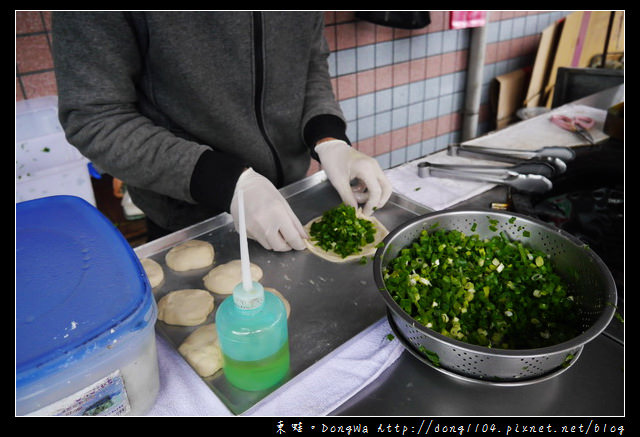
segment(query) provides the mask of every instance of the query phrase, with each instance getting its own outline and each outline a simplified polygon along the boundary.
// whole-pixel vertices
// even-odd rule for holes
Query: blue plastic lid
[[[150,322],[149,309],[156,310],[150,286],[139,260],[125,239],[109,220],[85,200],[72,196],[53,196],[23,202],[16,204],[16,383],[18,387],[51,374],[113,344],[121,337],[129,332],[144,328]]]

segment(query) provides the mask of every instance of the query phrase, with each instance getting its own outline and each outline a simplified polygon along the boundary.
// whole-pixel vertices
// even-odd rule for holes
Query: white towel
[[[248,416],[326,416],[373,381],[399,357],[404,349],[398,339],[386,337],[393,332],[385,317],[366,329],[284,385],[278,390],[242,414]]]
[[[160,389],[155,404],[147,414],[149,416],[232,416],[233,414],[203,381],[178,352],[161,337],[156,335],[160,383]]]
[[[384,317],[290,380],[245,412],[242,416],[323,416],[330,413],[374,380],[398,358],[404,349],[397,339],[386,338],[392,331],[387,321]],[[228,416],[233,415],[230,411],[177,352],[163,339],[163,338],[157,337],[160,380],[160,391],[155,404],[147,415],[153,416]]]

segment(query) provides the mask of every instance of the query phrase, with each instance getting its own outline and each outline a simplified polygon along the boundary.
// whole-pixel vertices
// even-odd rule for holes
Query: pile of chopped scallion
[[[331,251],[344,258],[350,255],[360,253],[363,247],[373,242],[376,234],[376,229],[371,221],[357,217],[355,208],[345,204],[340,205],[324,212],[319,220],[311,224],[309,233],[312,241],[318,246],[327,251]]]
[[[446,336],[468,343],[495,348],[522,349],[545,347],[572,339],[580,333],[577,306],[570,288],[554,270],[548,257],[545,253],[527,247],[518,241],[512,241],[502,232],[490,238],[481,238],[477,235],[466,235],[460,231],[439,229],[430,232],[425,229],[410,246],[402,249],[383,271],[385,286],[393,298],[406,313],[423,325]]]

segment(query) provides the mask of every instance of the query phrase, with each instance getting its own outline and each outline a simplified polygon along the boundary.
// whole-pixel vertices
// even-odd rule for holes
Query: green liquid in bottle
[[[285,307],[281,300],[273,294],[267,291],[258,283],[254,282],[252,291],[243,290],[242,283],[235,287],[233,295],[223,301],[216,312],[216,327],[223,356],[223,371],[227,380],[238,388],[250,391],[262,390],[276,385],[284,379],[288,372],[290,363],[287,319]]]
[[[234,360],[223,353],[224,365],[224,373],[227,379],[235,386],[241,389],[252,391],[262,390],[273,386],[283,380],[287,373],[289,368],[289,345],[287,341],[275,354],[260,360],[252,361],[242,361]]]

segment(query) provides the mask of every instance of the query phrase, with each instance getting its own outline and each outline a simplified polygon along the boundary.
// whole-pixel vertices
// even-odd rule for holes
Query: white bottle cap
[[[249,310],[256,309],[262,306],[264,302],[264,288],[260,283],[253,281],[251,290],[246,290],[242,282],[235,286],[233,293],[233,301],[237,308],[244,310]]]

